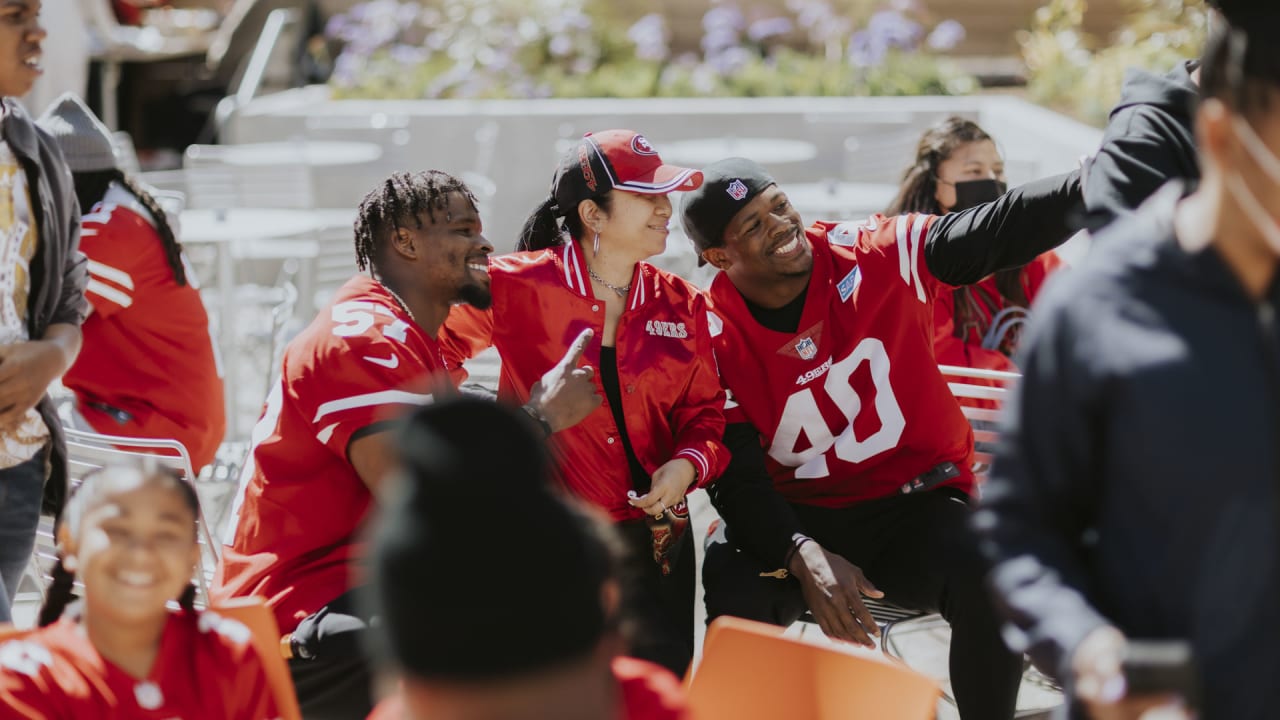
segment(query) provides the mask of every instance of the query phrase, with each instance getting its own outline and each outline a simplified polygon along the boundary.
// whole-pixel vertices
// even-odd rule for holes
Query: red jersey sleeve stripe
[[[922,303],[927,302],[919,272],[919,253],[927,223],[925,215],[916,214],[912,216],[910,269],[918,300]]]
[[[379,392],[357,395],[330,401],[320,405],[312,422],[318,424],[321,419],[328,415],[346,410],[380,405],[397,404],[426,405],[432,401],[432,395],[413,393],[397,390],[388,390]]]
[[[908,242],[909,228],[907,215],[894,218],[900,272],[903,282],[910,286],[911,282],[910,259]]]
[[[698,478],[704,481],[710,476],[710,465],[705,455],[701,452],[692,448],[686,448],[676,453],[676,457],[684,457],[694,463],[698,470]]]
[[[124,288],[131,290],[135,289],[134,283],[130,274],[117,268],[90,259],[87,262],[87,269],[90,274],[103,280],[109,281]]]
[[[91,277],[86,287],[86,292],[96,295],[123,308],[131,307],[133,301],[131,296]]]

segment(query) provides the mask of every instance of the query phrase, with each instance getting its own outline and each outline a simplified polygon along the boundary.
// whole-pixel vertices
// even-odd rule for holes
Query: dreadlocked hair
[[[559,208],[554,197],[549,196],[533,210],[526,220],[516,246],[516,251],[535,251],[563,244],[566,237],[581,239],[584,235],[584,227],[576,205],[572,208],[566,209]],[[607,214],[611,209],[612,190],[591,199]],[[562,221],[558,216],[563,213]]]
[[[151,194],[141,185],[117,168],[106,170],[74,173],[73,178],[77,197],[83,214],[88,214],[94,206],[103,200],[111,183],[116,182],[139,201],[152,217],[174,279],[179,286],[185,286],[187,282],[184,264],[182,258],[182,247],[168,221],[165,211]]]
[[[459,193],[469,201],[474,209],[478,205],[473,192],[460,180],[436,169],[415,173],[401,172],[392,174],[377,188],[369,192],[361,202],[354,225],[354,239],[357,268],[363,270],[375,267],[381,244],[398,228],[411,224],[418,229],[423,227],[422,215],[425,213],[432,223],[436,222],[436,211],[447,211],[450,194]]]
[[[200,517],[199,500],[193,485],[173,469],[160,466],[153,461],[147,460],[139,463],[108,466],[95,470],[85,476],[67,501],[62,513],[55,523],[54,536],[58,537],[64,526],[71,535],[78,534],[83,516],[103,494],[111,478],[130,473],[150,478],[159,478],[176,488],[193,516],[193,536],[195,531],[195,520]],[[44,627],[57,621],[74,598],[75,575],[65,567],[63,554],[60,550],[46,593],[45,600],[38,613],[38,626]],[[197,588],[190,582],[176,600],[184,611],[193,612]]]

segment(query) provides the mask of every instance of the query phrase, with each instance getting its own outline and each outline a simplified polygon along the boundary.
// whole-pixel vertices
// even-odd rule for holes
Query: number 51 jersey
[[[954,462],[962,473],[944,484],[972,492],[972,431],[936,365],[932,344],[932,296],[943,284],[927,271],[922,248],[932,216],[913,215],[890,218],[878,215],[861,224],[816,222],[805,231],[815,261],[797,333],[775,332],[756,321],[727,275],[721,273],[712,284],[714,347],[722,380],[729,394],[727,422],[750,422],[761,434],[774,484],[789,502],[839,508],[898,493],[903,485],[943,462]]]

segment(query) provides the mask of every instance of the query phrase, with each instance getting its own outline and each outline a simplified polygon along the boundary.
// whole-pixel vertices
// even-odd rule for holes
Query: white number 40
[[[830,474],[826,452],[833,450],[836,458],[849,463],[857,463],[897,446],[905,427],[905,419],[890,384],[890,360],[881,341],[874,338],[864,338],[850,355],[832,366],[825,377],[823,389],[836,406],[844,413],[848,424],[839,437],[834,437],[818,406],[813,389],[804,388],[789,396],[768,454],[781,464],[796,468],[795,477],[803,479],[823,478]],[[874,408],[881,421],[881,428],[860,441],[854,434],[854,422],[862,410],[863,402],[850,384],[851,376],[863,362],[868,361],[875,390]],[[800,452],[794,451],[802,433],[809,440],[809,448]]]

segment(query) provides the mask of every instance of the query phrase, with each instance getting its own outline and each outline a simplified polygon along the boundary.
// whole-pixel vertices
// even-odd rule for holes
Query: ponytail
[[[46,593],[46,599],[39,611],[38,618],[38,627],[45,627],[57,621],[73,598],[74,574],[67,570],[60,557],[58,562],[53,571],[50,583]]]
[[[557,208],[555,199],[549,196],[536,207],[526,220],[516,246],[516,251],[535,251],[557,246],[563,243],[564,238],[557,219]]]

